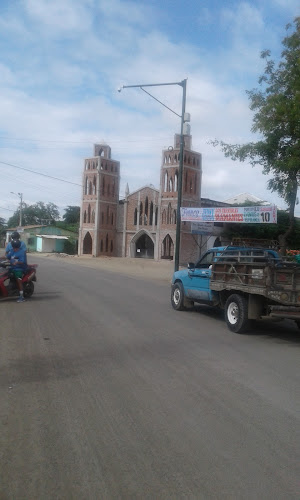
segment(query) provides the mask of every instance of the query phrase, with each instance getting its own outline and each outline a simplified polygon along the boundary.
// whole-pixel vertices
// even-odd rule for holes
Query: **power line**
[[[42,142],[47,143],[75,144],[87,144],[91,145],[100,143],[104,142],[102,140],[78,141],[51,140],[43,139],[21,138],[2,136],[0,136],[0,140],[19,141],[31,142],[42,143]],[[166,136],[160,136],[157,138],[153,137],[141,137],[138,139],[115,139],[108,141],[112,144],[123,143],[139,143],[143,141],[149,142],[153,142],[160,141],[163,139],[167,140],[170,139]]]
[[[80,184],[69,181],[49,175],[38,172],[24,167],[22,167],[8,163],[1,161],[0,160],[0,164],[6,165],[15,168],[33,173],[37,175],[43,176],[49,178],[63,182],[74,185],[82,187],[82,185]]]
[[[4,210],[14,212],[14,210],[2,207],[0,207],[1,210]]]

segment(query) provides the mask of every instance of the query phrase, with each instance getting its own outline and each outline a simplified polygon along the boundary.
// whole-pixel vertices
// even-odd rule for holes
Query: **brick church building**
[[[131,194],[127,185],[124,199],[119,200],[120,172],[120,162],[112,159],[111,154],[111,148],[106,144],[94,144],[94,157],[85,159],[84,165],[78,254],[82,255],[128,257],[151,258],[156,260],[165,259],[173,259],[176,236],[177,206],[180,142],[180,135],[175,133],[174,146],[163,151],[160,175],[160,189],[145,185]],[[201,154],[192,150],[192,139],[191,135],[184,135],[184,144],[183,173],[182,182],[182,206],[197,207],[201,206],[201,179],[202,175]],[[199,236],[191,233],[191,224],[185,221],[181,226],[180,263],[184,264],[188,261],[196,260],[199,256]]]

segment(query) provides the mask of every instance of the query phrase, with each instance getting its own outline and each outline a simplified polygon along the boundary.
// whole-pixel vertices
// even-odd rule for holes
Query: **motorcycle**
[[[4,298],[19,295],[19,291],[16,280],[12,272],[10,261],[5,258],[0,258],[0,269],[6,269],[0,273],[0,299]],[[30,298],[34,292],[34,284],[37,280],[36,275],[36,270],[39,265],[33,264],[35,265],[28,265],[25,270],[22,278],[24,298]]]

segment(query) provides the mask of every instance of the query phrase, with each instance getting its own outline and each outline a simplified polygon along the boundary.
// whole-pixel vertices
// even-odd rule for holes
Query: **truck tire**
[[[227,300],[225,306],[225,318],[228,328],[233,332],[237,333],[241,333],[245,332],[248,327],[250,323],[248,319],[248,303],[247,299],[243,296],[238,294],[231,294]]]
[[[183,287],[182,283],[178,282],[172,286],[171,293],[171,302],[172,306],[175,310],[180,311],[185,309],[185,300]]]

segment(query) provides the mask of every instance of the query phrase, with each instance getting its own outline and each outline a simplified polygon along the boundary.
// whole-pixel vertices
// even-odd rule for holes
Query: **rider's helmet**
[[[16,240],[12,240],[11,244],[12,246],[12,248],[16,249],[20,248],[21,244],[21,241],[17,239]]]
[[[13,231],[11,235],[11,240],[20,240],[20,235],[17,231]]]

